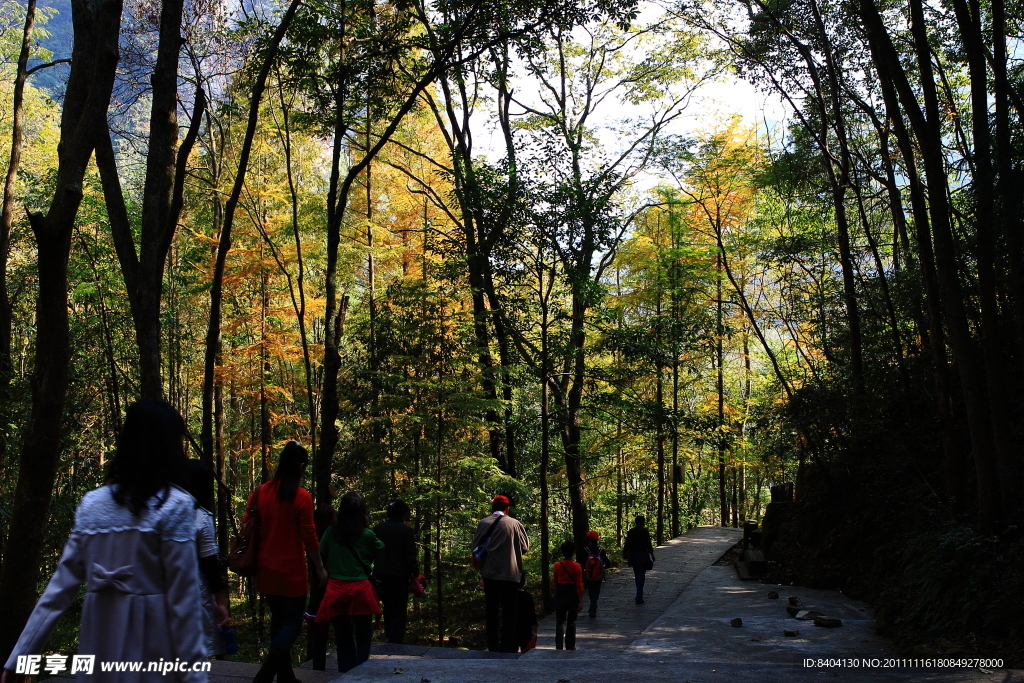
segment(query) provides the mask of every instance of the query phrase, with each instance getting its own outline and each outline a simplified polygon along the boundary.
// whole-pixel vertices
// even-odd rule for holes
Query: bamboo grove
[[[217,472],[217,528],[226,549],[247,495],[272,474],[277,450],[294,437],[314,454],[308,487],[321,508],[346,489],[362,490],[375,511],[397,496],[409,501],[432,597],[416,607],[415,637],[439,644],[478,643],[482,600],[466,557],[470,531],[493,493],[508,493],[534,541],[530,583],[546,595],[551,548],[596,528],[612,548],[637,514],[646,514],[661,543],[696,524],[736,524],[763,516],[771,485],[795,480],[809,547],[828,539],[807,566],[845,557],[833,580],[849,580],[873,560],[850,552],[921,524],[953,537],[1014,545],[1020,516],[1024,271],[1020,197],[1024,98],[1020,8],[997,0],[645,2],[299,0],[235,7],[212,0],[74,0],[62,10],[0,1],[0,131],[8,141],[0,239],[0,552],[0,644],[9,649],[55,564],[81,494],[101,483],[126,405],[138,397],[167,397],[187,419],[193,453]],[[748,82],[780,106],[759,121],[736,114],[742,103],[710,99],[710,88]],[[238,621],[260,629],[259,601],[245,581],[234,585]],[[924,624],[932,617],[912,597],[886,619]],[[942,633],[971,630],[989,594]],[[885,519],[875,530],[858,528],[856,516],[869,506]],[[970,565],[996,571],[1005,560],[979,551]],[[953,576],[957,558],[930,566],[929,576]],[[62,31],[70,53],[47,48]]]

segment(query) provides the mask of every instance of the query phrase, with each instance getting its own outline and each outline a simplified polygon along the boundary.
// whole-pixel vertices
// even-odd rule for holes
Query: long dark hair
[[[308,452],[296,441],[289,441],[282,450],[280,456],[274,479],[279,481],[278,498],[279,502],[289,502],[294,500],[305,467],[308,462]]]
[[[335,540],[341,543],[349,543],[355,541],[367,526],[365,498],[359,493],[354,491],[349,491],[342,496],[339,503],[336,520],[332,527]]]
[[[164,503],[169,485],[182,481],[186,462],[183,445],[186,428],[182,417],[168,402],[157,399],[142,399],[129,406],[114,456],[108,466],[106,483],[111,486],[113,498],[118,505],[127,506],[135,516],[146,508],[150,499],[162,493],[163,497],[158,498],[156,508]]]
[[[214,506],[213,477],[211,469],[204,461],[196,459],[188,459],[184,487],[196,500],[201,507],[212,512]]]

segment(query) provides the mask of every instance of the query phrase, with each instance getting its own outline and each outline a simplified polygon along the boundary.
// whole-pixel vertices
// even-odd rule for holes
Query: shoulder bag
[[[244,522],[239,532],[234,538],[228,558],[228,568],[239,576],[252,577],[257,574],[261,524],[258,506],[259,495],[262,488],[262,484],[254,493],[252,506],[249,510],[249,519]]]
[[[501,515],[492,523],[481,539],[478,545],[472,549],[470,558],[471,564],[476,570],[481,570],[485,559],[491,536],[500,522],[504,519],[504,515]]]

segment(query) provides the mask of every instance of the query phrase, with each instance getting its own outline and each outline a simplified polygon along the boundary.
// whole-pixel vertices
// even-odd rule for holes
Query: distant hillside
[[[53,53],[53,59],[70,58],[73,40],[73,27],[70,0],[44,0],[41,6],[57,10],[44,26],[51,36],[40,41],[40,45]],[[30,77],[33,85],[49,92],[54,99],[62,99],[64,88],[71,65],[62,64],[39,71]],[[40,59],[29,63],[30,67],[40,63]]]

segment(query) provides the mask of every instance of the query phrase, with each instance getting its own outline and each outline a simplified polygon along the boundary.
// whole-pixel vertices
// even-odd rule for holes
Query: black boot
[[[272,649],[265,658],[259,670],[253,680],[253,683],[272,683],[274,677],[277,672],[278,651]]]
[[[576,630],[576,622],[567,623],[565,637],[565,646],[567,650],[573,651],[575,650]]]
[[[556,622],[555,641],[555,646],[556,650],[563,650],[564,634],[564,622]]]

